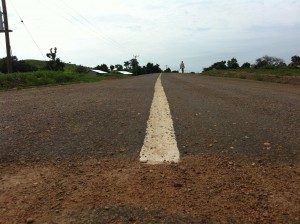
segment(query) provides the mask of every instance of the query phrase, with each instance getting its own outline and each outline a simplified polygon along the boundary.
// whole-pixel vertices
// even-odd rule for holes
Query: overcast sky
[[[289,61],[291,56],[300,54],[300,0],[125,0],[25,0],[7,0],[10,26],[14,31],[11,35],[12,51],[19,59],[44,59],[20,21],[18,14],[20,15],[44,54],[52,47],[58,47],[58,53],[60,58],[65,61],[88,66],[94,66],[101,63],[112,64],[122,63],[136,54],[141,55],[140,60],[142,64],[149,61],[159,63],[163,69],[167,65],[174,69],[179,69],[179,62],[183,59],[189,71],[200,71],[205,67],[219,60],[227,60],[235,56],[240,63],[248,61],[253,63],[256,58],[265,55],[277,56]],[[1,57],[5,57],[4,48],[4,35],[1,39]]]

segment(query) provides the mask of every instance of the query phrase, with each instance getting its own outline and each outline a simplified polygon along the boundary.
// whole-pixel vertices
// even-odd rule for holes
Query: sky
[[[125,0],[84,0],[7,0],[9,25],[12,30],[11,37],[12,52],[20,59],[43,59],[51,47],[57,47],[59,57],[64,61],[92,67],[104,63],[109,65],[121,64],[130,59],[135,55],[139,55],[139,60],[142,65],[148,62],[157,63],[163,68],[167,66],[174,70],[178,70],[180,62],[184,61],[188,71],[198,72],[217,61],[230,59],[235,56],[240,64],[247,62],[254,63],[255,59],[265,55],[280,57],[289,62],[292,55],[300,55],[300,0]],[[5,56],[4,43],[4,35],[2,34],[0,49],[0,58]],[[20,22],[21,18],[24,22],[25,26]],[[33,42],[31,35],[38,46]]]

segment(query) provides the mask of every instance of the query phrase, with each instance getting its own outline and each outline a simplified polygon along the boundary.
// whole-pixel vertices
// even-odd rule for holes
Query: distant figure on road
[[[183,61],[182,61],[180,65],[180,69],[182,72],[183,73],[184,73],[185,67],[185,65]]]

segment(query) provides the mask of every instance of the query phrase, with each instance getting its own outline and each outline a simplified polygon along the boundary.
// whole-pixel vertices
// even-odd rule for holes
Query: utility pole
[[[138,63],[137,59],[139,56],[140,55],[135,55],[133,56],[136,61],[135,70],[135,76],[137,76],[137,71]]]
[[[6,4],[6,0],[2,0],[2,4],[3,12],[1,12],[1,17],[0,21],[1,23],[0,28],[1,28],[0,32],[4,32],[5,34],[6,45],[7,61],[7,73],[11,73],[12,71],[12,64],[11,51],[10,40],[9,33],[13,31],[9,30],[8,21],[8,17]],[[4,24],[4,28],[3,26]]]

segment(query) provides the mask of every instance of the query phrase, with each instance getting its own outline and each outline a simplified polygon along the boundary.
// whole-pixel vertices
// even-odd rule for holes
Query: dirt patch
[[[130,160],[120,159],[98,160],[92,159],[69,162],[48,163],[8,164],[0,166],[0,223],[100,223],[136,223],[149,222],[164,223],[168,222],[185,223],[242,223],[295,223],[299,222],[300,206],[300,171],[298,166],[275,165],[267,164],[262,165],[243,162],[235,162],[225,158],[210,156],[194,157],[186,157],[178,164],[151,166]]]

